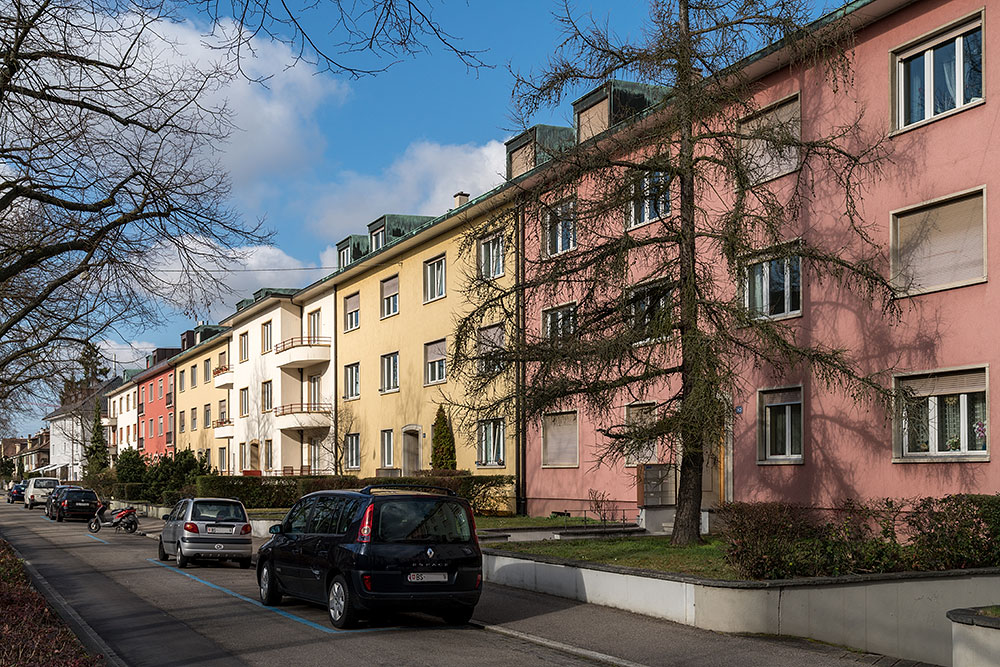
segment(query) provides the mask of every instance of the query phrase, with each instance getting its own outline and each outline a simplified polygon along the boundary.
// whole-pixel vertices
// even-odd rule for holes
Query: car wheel
[[[63,522],[64,520],[64,516],[62,512],[58,511],[57,510],[56,517],[56,521],[59,522]]]
[[[178,567],[183,569],[187,567],[190,562],[190,558],[184,555],[180,548],[178,547],[176,558]]]
[[[441,614],[442,617],[445,622],[450,625],[464,625],[468,623],[473,615],[474,609],[473,607],[463,607],[461,608],[451,609]]]
[[[273,567],[271,562],[265,562],[261,569],[258,579],[259,581],[259,593],[261,602],[266,606],[273,606],[279,604],[282,597],[279,586],[273,574]]]
[[[336,628],[350,628],[356,621],[357,615],[352,593],[346,580],[342,575],[336,575],[332,581],[328,593],[328,609],[331,622]]]
[[[169,560],[169,557],[165,550],[163,546],[162,537],[158,539],[158,561],[165,562]]]

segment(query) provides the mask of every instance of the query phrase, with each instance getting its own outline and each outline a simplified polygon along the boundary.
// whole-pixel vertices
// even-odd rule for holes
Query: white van
[[[45,505],[48,497],[56,487],[61,483],[59,479],[48,477],[39,477],[29,479],[24,491],[24,505],[26,509],[32,509],[37,505]]]

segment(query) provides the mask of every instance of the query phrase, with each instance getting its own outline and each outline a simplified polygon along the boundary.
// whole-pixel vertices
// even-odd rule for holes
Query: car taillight
[[[483,574],[479,573],[476,578],[475,588],[478,589],[480,588],[482,581],[482,575]]]
[[[250,534],[252,529],[251,525],[249,524],[244,524],[242,528],[241,529],[240,534],[243,535]]]
[[[372,591],[372,575],[362,575],[362,579],[364,587],[367,591]]]
[[[67,507],[67,501],[65,500],[63,500],[61,504],[63,508]]]
[[[365,511],[356,542],[363,543],[370,543],[372,530],[374,504],[370,504]]]
[[[32,500],[34,500],[34,494],[32,494],[28,497]]]
[[[199,533],[199,530],[196,524],[192,522],[186,522],[184,525],[184,531],[194,533]]]

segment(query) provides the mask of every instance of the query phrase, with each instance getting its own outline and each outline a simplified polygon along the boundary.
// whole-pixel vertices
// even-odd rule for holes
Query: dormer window
[[[339,255],[339,268],[344,268],[351,263],[351,258],[350,247],[340,250]]]
[[[371,242],[371,249],[373,252],[378,250],[385,245],[385,226],[371,232],[370,236]]]

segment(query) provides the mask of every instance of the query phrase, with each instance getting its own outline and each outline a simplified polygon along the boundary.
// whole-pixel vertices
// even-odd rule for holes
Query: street
[[[156,540],[106,529],[92,536],[83,521],[51,522],[41,511],[0,503],[0,537],[11,542],[126,665],[251,665],[345,663],[349,661],[367,665],[455,665],[473,662],[480,665],[590,665],[597,664],[710,666],[714,665],[779,666],[846,665],[858,661],[871,662],[874,657],[802,641],[723,635],[603,607],[487,584],[471,625],[460,627],[448,626],[436,617],[405,613],[344,631],[331,627],[324,608],[289,600],[274,608],[263,607],[258,600],[254,570],[240,570],[234,563],[195,565],[179,571],[174,560],[162,564],[156,560]],[[158,519],[141,519],[141,530],[159,530]],[[894,664],[889,658],[877,664]]]

